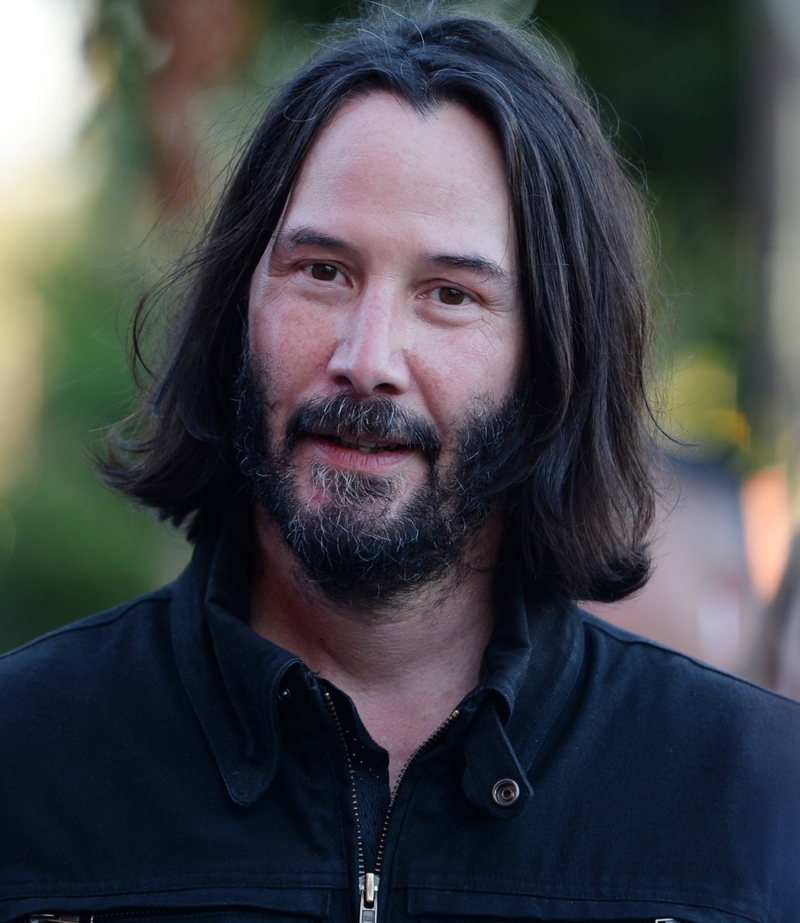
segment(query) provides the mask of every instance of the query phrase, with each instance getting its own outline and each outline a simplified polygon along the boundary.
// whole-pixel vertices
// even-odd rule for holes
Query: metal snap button
[[[512,805],[518,800],[520,793],[520,787],[516,781],[509,779],[502,779],[493,786],[492,793],[492,798],[496,804],[502,807],[507,807]]]
[[[291,692],[288,687],[284,687],[280,690],[278,698],[282,703],[287,704],[291,699]]]

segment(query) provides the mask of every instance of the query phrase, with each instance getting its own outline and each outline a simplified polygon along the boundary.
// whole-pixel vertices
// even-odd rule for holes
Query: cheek
[[[485,398],[496,404],[500,404],[513,393],[521,374],[524,352],[522,325],[514,323],[501,330],[493,329],[474,330],[465,335],[465,331],[456,331],[444,341],[432,339],[423,359],[420,355],[418,380],[427,382],[430,402],[438,407],[437,417],[439,422],[445,422],[459,412],[471,397]]]
[[[522,367],[522,350],[521,343],[515,343],[514,348],[494,351],[486,364],[486,387],[498,400],[502,400],[514,391],[519,381]]]
[[[522,373],[525,355],[525,336],[522,316],[516,315],[512,321],[498,330],[493,331],[493,335],[486,345],[485,365],[487,370],[487,387],[500,401],[508,396],[516,389]]]
[[[249,315],[249,342],[251,353],[256,360],[266,361],[270,371],[273,391],[276,398],[296,396],[309,389],[325,370],[330,359],[332,335],[318,313],[313,314],[304,310],[294,302],[287,303],[282,297],[265,298],[256,308],[251,308]]]

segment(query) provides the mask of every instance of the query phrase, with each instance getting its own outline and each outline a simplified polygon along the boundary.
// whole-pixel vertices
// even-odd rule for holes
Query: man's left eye
[[[462,290],[454,287],[441,286],[434,290],[440,302],[447,305],[458,306],[466,303],[472,300],[468,294]]]
[[[340,274],[339,270],[331,264],[322,262],[312,264],[306,268],[307,273],[319,281],[331,282],[335,281]]]

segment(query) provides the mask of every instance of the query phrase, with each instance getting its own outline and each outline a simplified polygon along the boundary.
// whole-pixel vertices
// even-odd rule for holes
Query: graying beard
[[[348,507],[352,506],[379,505],[383,512],[388,512],[390,505],[398,495],[398,484],[394,479],[383,477],[373,477],[359,472],[338,470],[315,462],[310,471],[312,485],[324,493],[326,501]]]
[[[358,472],[337,470],[315,462],[310,473],[312,485],[322,491],[324,497],[319,505],[314,503],[316,520],[312,526],[299,508],[287,525],[287,537],[291,545],[298,547],[312,541],[317,545],[319,556],[333,566],[333,562],[340,561],[345,551],[349,558],[368,565],[374,562],[380,547],[395,546],[393,558],[399,563],[404,556],[406,543],[413,545],[419,538],[419,530],[415,529],[406,539],[398,541],[385,524],[390,518],[392,504],[399,494],[403,485],[393,478],[371,476]],[[410,572],[402,583],[413,584],[419,578]],[[306,514],[313,504],[309,501],[306,505]]]
[[[477,397],[471,412],[467,409],[453,436],[455,458],[447,471],[436,470],[439,447],[412,416],[402,421],[410,443],[418,446],[428,466],[428,477],[415,490],[405,491],[403,479],[318,467],[309,473],[323,495],[321,502],[302,502],[297,495],[297,470],[292,458],[297,439],[321,426],[339,425],[351,433],[354,417],[363,422],[363,428],[373,436],[386,431],[386,420],[394,420],[399,410],[392,401],[345,402],[342,398],[321,408],[311,406],[295,420],[295,432],[287,431],[284,452],[271,451],[270,415],[267,369],[251,367],[245,352],[238,387],[236,447],[242,471],[266,514],[274,519],[308,578],[330,599],[375,613],[401,605],[406,591],[447,575],[448,588],[465,573],[464,542],[467,535],[485,523],[511,453],[522,404],[514,397],[498,408]]]

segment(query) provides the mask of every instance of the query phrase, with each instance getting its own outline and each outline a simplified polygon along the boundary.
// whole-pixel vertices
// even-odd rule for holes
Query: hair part
[[[524,407],[516,436],[506,447],[494,488],[505,507],[505,565],[519,569],[527,586],[541,592],[559,591],[575,599],[616,600],[643,586],[649,572],[647,539],[653,517],[651,416],[645,390],[651,335],[644,256],[647,218],[638,194],[620,166],[583,91],[547,49],[498,25],[466,16],[442,18],[404,17],[367,27],[333,43],[289,80],[267,109],[222,196],[208,231],[160,296],[170,300],[171,325],[161,365],[129,423],[130,437],[117,430],[98,469],[109,484],[177,525],[187,524],[189,540],[195,540],[253,499],[239,468],[234,447],[236,380],[246,334],[248,291],[252,274],[272,238],[301,165],[320,132],[348,98],[375,91],[390,92],[422,114],[449,102],[465,106],[493,129],[503,153],[511,195],[527,347],[526,366],[520,388]],[[134,319],[134,360],[144,364],[139,345],[153,299],[145,298]]]

